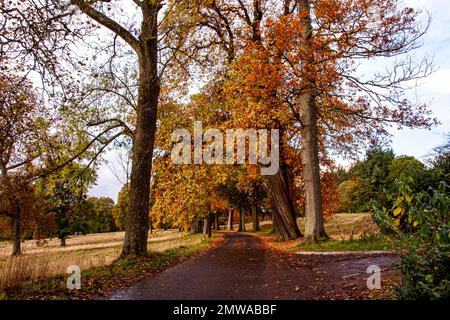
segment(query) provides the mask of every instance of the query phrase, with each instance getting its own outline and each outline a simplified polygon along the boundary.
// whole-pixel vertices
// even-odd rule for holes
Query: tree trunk
[[[149,211],[150,182],[152,166],[152,160],[156,128],[156,119],[159,91],[159,81],[155,78],[144,76],[141,82],[139,90],[138,111],[137,122],[133,144],[132,169],[130,181],[129,206],[125,226],[125,237],[122,256],[147,256],[147,242],[149,226],[149,221],[148,217]],[[141,73],[145,73],[148,67],[144,65],[141,68]]]
[[[208,237],[211,237],[212,235],[211,220],[211,216],[210,216],[203,218],[203,234],[208,235]]]
[[[15,194],[18,191],[14,187],[9,177],[8,170],[5,162],[1,161],[4,159],[0,159],[0,170],[3,186],[6,189],[5,192],[8,196],[7,200],[12,208],[12,211],[9,216],[11,217],[11,225],[12,237],[13,245],[12,256],[17,256],[21,254],[21,220],[20,222],[21,214],[21,208]]]
[[[295,239],[301,236],[301,233],[297,225],[295,209],[290,194],[286,171],[284,163],[280,160],[280,167],[277,174],[269,177],[269,191],[272,209],[273,222],[274,230],[276,235],[277,241],[285,241]]]
[[[216,213],[215,218],[215,222],[216,230],[219,231],[220,229],[220,217],[221,213],[217,212],[219,213]]]
[[[202,233],[203,229],[203,225],[202,220],[195,220],[193,224],[191,226],[191,233],[193,234],[197,234]]]
[[[259,219],[258,214],[257,206],[253,203],[252,204],[252,211],[253,229],[255,231],[259,231],[260,229]]]
[[[231,209],[229,209],[228,218],[227,230],[231,231],[232,229],[233,231],[233,210]]]
[[[16,207],[15,211],[12,216],[12,227],[13,243],[13,247],[12,256],[17,256],[21,254],[21,230],[20,213],[20,209]]]
[[[211,229],[216,230],[216,214],[212,214],[211,219]]]
[[[221,213],[217,212],[216,213],[214,216],[214,226],[215,226],[214,230],[220,230],[220,226],[219,221],[220,214]]]
[[[125,228],[125,238],[121,256],[125,257],[130,256],[138,257],[147,256],[147,244],[149,225],[148,215],[149,211],[150,183],[152,167],[152,160],[155,138],[158,102],[160,91],[160,85],[157,68],[158,56],[157,58],[158,45],[157,17],[160,5],[156,2],[152,4],[145,1],[142,8],[144,14],[141,31],[141,51],[139,55],[139,83],[136,124],[133,142],[132,168],[130,178],[129,205]]]
[[[243,207],[241,206],[239,210],[239,227],[238,232],[244,232],[246,231],[245,224],[245,212]]]
[[[212,227],[213,217],[210,215],[208,218],[208,224],[207,233],[209,238],[213,237],[212,236]]]
[[[66,237],[64,236],[63,235],[60,239],[60,245],[64,247],[66,246]]]
[[[319,152],[318,147],[318,133],[317,119],[316,98],[314,74],[309,71],[314,64],[314,54],[310,42],[312,36],[311,7],[309,0],[298,0],[299,12],[304,13],[301,18],[302,30],[302,34],[305,48],[308,53],[303,68],[306,80],[306,89],[300,98],[300,117],[302,121],[302,149],[301,153],[303,172],[303,180],[305,188],[305,235],[304,239],[306,243],[311,243],[315,242],[321,237],[326,237],[323,220],[322,211],[322,203],[320,181]]]

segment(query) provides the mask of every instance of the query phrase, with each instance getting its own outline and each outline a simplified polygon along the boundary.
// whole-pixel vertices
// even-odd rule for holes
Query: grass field
[[[99,267],[109,265],[119,257],[121,250],[124,234],[122,231],[117,233],[97,234],[82,236],[75,236],[67,239],[65,247],[61,247],[58,239],[48,240],[47,244],[43,246],[38,246],[35,241],[30,240],[23,243],[23,255],[19,257],[9,257],[12,249],[11,244],[6,242],[0,243],[0,289],[13,286],[21,282],[50,277],[65,274],[68,267],[72,265],[79,266],[82,271],[95,267]],[[177,231],[171,230],[161,232],[156,236],[150,236],[148,242],[149,251],[155,253],[161,253],[167,250],[181,247],[185,247],[201,243],[204,239],[204,235],[187,236]]]
[[[300,240],[295,240],[278,243],[275,241],[275,237],[272,233],[272,223],[263,223],[261,226],[262,230],[256,234],[266,238],[273,247],[278,249],[292,251],[315,251],[319,252],[342,251],[362,251],[385,250],[392,250],[396,244],[394,242],[380,234],[379,228],[372,220],[370,213],[357,213],[353,214],[336,214],[325,220],[325,228],[329,239],[325,239],[316,244],[305,244]],[[304,218],[298,218],[298,224],[300,229],[304,234]]]

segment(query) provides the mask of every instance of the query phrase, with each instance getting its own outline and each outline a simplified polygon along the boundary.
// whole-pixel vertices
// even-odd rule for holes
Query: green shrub
[[[412,179],[403,176],[397,184],[398,192],[392,196],[394,204],[391,209],[381,208],[374,208],[374,219],[379,225],[383,232],[397,235],[404,245],[401,257],[402,282],[397,288],[398,299],[419,299],[423,300],[450,299],[450,232],[449,211],[450,207],[449,188],[445,183],[441,183],[438,189],[411,195],[411,189],[408,185]]]

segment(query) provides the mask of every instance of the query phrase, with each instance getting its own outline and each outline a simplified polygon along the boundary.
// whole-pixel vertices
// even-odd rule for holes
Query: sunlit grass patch
[[[398,244],[386,237],[381,235],[373,235],[371,236],[357,239],[345,240],[336,240],[332,239],[322,240],[317,243],[311,244],[301,243],[297,245],[298,251],[323,252],[329,252],[364,251],[390,251],[395,249]]]

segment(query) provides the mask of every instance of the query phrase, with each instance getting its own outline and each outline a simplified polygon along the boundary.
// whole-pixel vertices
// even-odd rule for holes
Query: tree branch
[[[139,40],[134,37],[131,33],[118,23],[107,16],[101,12],[93,8],[87,1],[83,0],[71,0],[71,4],[78,6],[81,11],[100,24],[107,28],[113,32],[118,35],[134,49],[137,53],[141,53],[141,48]],[[101,2],[109,2],[109,0],[101,0]]]

